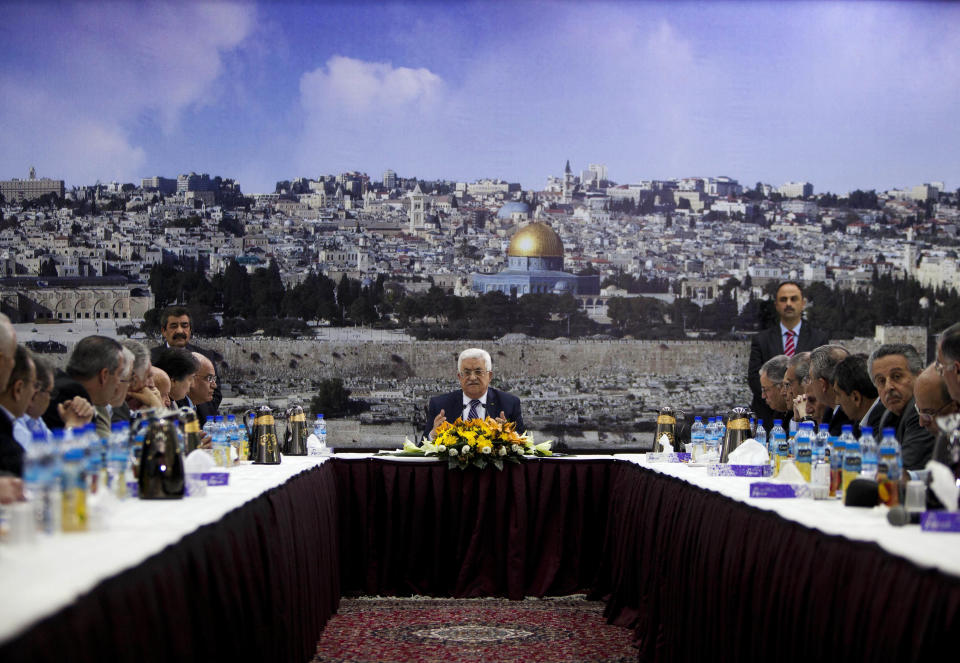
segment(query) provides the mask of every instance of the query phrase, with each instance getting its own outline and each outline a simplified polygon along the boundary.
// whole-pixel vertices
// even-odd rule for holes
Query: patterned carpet
[[[342,598],[338,612],[325,627],[313,663],[471,663],[512,661],[562,663],[617,663],[637,660],[637,650],[630,645],[630,630],[607,624],[603,616],[603,603],[572,597],[511,601],[504,599],[437,599],[416,597],[412,598]]]

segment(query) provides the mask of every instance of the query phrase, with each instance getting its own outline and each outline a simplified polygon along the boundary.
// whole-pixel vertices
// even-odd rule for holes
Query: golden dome
[[[563,257],[563,245],[557,233],[549,226],[543,223],[536,222],[522,228],[512,237],[508,251],[508,257]]]

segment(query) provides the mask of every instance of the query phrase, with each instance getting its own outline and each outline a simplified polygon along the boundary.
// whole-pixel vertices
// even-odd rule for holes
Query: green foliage
[[[321,381],[316,394],[311,400],[310,407],[313,415],[322,413],[327,418],[342,416],[350,412],[350,390],[345,388],[341,378],[329,378]]]

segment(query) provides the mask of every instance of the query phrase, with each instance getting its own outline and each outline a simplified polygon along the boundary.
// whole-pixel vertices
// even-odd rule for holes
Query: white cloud
[[[239,46],[253,31],[255,23],[254,7],[243,4],[213,3],[79,3],[74,5],[29,7],[11,16],[10,27],[14,34],[28,34],[54,19],[59,39],[34,45],[23,39],[13,48],[24,65],[10,68],[0,80],[0,126],[19,128],[16,132],[5,131],[0,139],[0,167],[18,173],[34,163],[43,174],[68,179],[68,186],[108,178],[135,179],[148,157],[137,134],[158,125],[166,135],[176,132],[184,111],[216,101],[218,80],[224,75],[224,54]]]
[[[309,112],[342,110],[354,113],[414,106],[423,110],[433,106],[442,94],[443,82],[439,76],[424,68],[395,67],[388,63],[369,62],[342,56],[334,56],[328,60],[325,66],[304,74],[301,78],[300,89],[303,107]]]

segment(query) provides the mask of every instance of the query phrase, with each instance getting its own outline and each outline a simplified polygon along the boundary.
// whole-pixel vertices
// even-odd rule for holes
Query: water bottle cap
[[[235,421],[235,415],[231,414],[227,415],[227,420],[228,422],[233,421]]]
[[[47,443],[47,438],[45,432],[41,430],[32,430],[32,441],[34,444],[41,443]]]
[[[325,416],[321,413],[319,413],[316,415],[317,419],[323,419],[324,417]]]
[[[209,415],[207,416],[206,417],[206,423],[212,422],[214,421],[214,417]]]
[[[885,427],[882,431],[882,435],[886,437],[887,436],[891,436],[895,437],[896,432],[895,428],[889,427]]]
[[[782,426],[782,419],[774,419],[774,426]]]
[[[126,422],[113,422],[111,426],[111,432],[121,432],[124,428],[130,425]]]
[[[696,416],[695,417],[695,422],[699,422],[702,423],[702,417],[698,415]]]
[[[221,423],[224,421],[224,417],[221,415],[217,415],[215,418],[215,422],[217,423]]]
[[[862,427],[861,428],[861,437],[865,435],[869,435],[872,436],[873,434],[873,428],[870,426],[864,426]]]
[[[852,433],[854,427],[850,424],[844,424],[841,429],[843,434],[844,433]]]
[[[54,440],[59,441],[63,441],[66,437],[67,434],[65,430],[61,428],[59,428],[52,431],[52,436]]]

